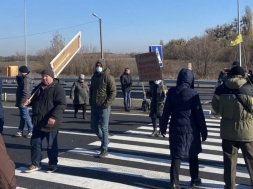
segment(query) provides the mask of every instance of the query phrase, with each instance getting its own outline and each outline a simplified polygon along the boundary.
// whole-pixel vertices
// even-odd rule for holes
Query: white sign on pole
[[[51,67],[54,72],[54,77],[58,77],[58,76],[62,71],[68,64],[70,61],[75,55],[79,50],[81,47],[81,32],[78,32],[77,34],[62,50],[50,63]]]

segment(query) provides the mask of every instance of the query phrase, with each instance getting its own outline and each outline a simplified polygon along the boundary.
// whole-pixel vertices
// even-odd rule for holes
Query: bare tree
[[[219,42],[212,40],[214,39],[206,35],[202,37],[196,37],[188,41],[185,46],[184,53],[184,60],[188,60],[192,63],[194,70],[196,78],[206,78],[210,72],[214,69],[214,62],[217,61],[220,52],[221,46]]]

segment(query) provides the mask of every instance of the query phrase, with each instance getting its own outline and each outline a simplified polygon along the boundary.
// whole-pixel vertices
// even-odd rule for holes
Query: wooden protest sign
[[[75,55],[79,50],[81,47],[81,32],[79,32],[62,50],[50,63],[52,69],[55,75],[54,74],[55,79],[68,64],[70,61]]]
[[[159,62],[157,56],[155,52],[149,52],[151,53],[147,53],[135,55],[135,57],[137,65],[139,77],[139,80],[142,82],[147,81],[162,80],[162,76],[161,71],[159,64]]]

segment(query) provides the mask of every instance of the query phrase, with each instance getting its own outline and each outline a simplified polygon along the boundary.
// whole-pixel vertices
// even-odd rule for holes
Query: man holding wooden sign
[[[53,69],[46,69],[41,72],[42,81],[35,89],[33,94],[24,104],[25,106],[32,105],[33,116],[32,120],[34,128],[31,140],[31,164],[25,172],[31,172],[36,171],[41,169],[42,151],[42,142],[45,137],[47,141],[47,153],[49,161],[49,164],[47,172],[52,172],[56,171],[57,167],[58,159],[58,145],[57,141],[58,133],[60,127],[62,123],[62,119],[64,111],[66,108],[66,96],[65,91],[63,87],[56,78],[66,66],[74,56],[80,48],[80,41],[81,33],[79,32],[58,55],[52,60],[50,64]]]

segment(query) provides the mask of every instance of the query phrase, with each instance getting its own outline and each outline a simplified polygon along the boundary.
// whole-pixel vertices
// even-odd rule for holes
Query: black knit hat
[[[22,66],[19,68],[19,72],[24,73],[28,73],[29,71],[27,66]]]
[[[240,62],[236,61],[235,60],[232,64],[232,66],[240,66]]]
[[[54,78],[54,71],[53,73],[52,69],[46,69],[42,71],[41,74],[42,75],[47,75],[53,78]]]
[[[232,68],[231,69],[228,73],[228,76],[232,76],[239,75],[243,77],[245,77],[245,72],[243,68],[239,66],[236,66]]]

